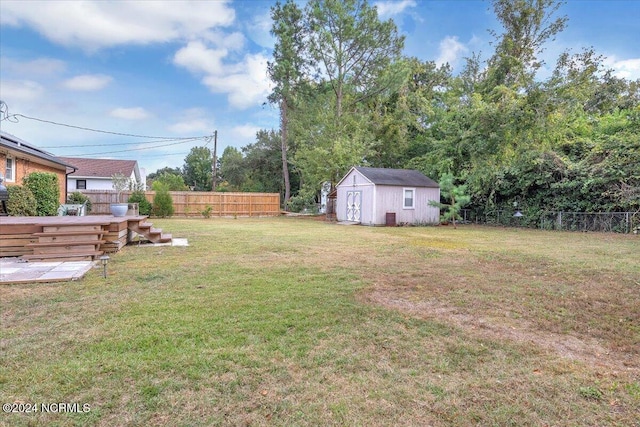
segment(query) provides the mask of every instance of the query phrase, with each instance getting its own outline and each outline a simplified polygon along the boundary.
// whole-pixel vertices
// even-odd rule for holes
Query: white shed
[[[336,215],[337,221],[347,221],[358,222],[365,225],[389,225],[402,223],[413,224],[439,223],[440,209],[429,205],[430,201],[440,202],[440,189],[437,183],[416,170],[358,167],[352,167],[337,185]]]

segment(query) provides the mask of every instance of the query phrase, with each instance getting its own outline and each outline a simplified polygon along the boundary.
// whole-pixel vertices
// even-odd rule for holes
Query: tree
[[[222,179],[228,183],[231,187],[231,191],[240,191],[246,179],[246,171],[243,164],[243,157],[241,152],[235,147],[228,146],[225,149],[220,159],[220,172]]]
[[[271,11],[271,17],[273,21],[271,33],[276,39],[273,53],[274,61],[268,63],[268,75],[275,85],[273,91],[269,97],[269,101],[278,104],[280,112],[281,167],[284,184],[284,205],[286,210],[291,193],[290,177],[288,163],[290,110],[294,107],[297,88],[302,80],[308,62],[304,56],[305,45],[304,40],[305,28],[302,10],[291,0],[287,0],[283,7],[278,1]]]
[[[153,189],[156,193],[153,200],[152,209],[152,213],[156,216],[162,218],[171,217],[174,212],[173,201],[168,189],[164,184],[158,182],[154,182]]]
[[[185,163],[183,167],[183,173],[185,182],[188,186],[192,186],[195,191],[204,191],[211,190],[212,180],[212,155],[210,150],[206,147],[193,147],[185,159]]]
[[[159,169],[155,172],[148,174],[146,178],[147,180],[147,188],[151,188],[154,180],[161,175],[166,174],[176,175],[182,177],[183,175],[181,169],[178,167],[173,168],[169,167],[166,167]],[[184,183],[184,178],[183,181]]]
[[[244,189],[248,191],[265,192],[277,192],[284,195],[286,192],[286,186],[282,178],[282,165],[280,157],[280,133],[272,130],[259,130],[256,135],[256,142],[247,146],[242,149],[244,157],[243,162],[247,174]],[[295,174],[290,177],[290,188],[295,191],[300,186]]]
[[[121,195],[123,191],[130,189],[131,183],[131,178],[126,176],[123,174],[118,172],[111,176],[112,186],[116,193],[116,203],[121,203]]]
[[[397,28],[392,20],[381,22],[378,17],[377,9],[368,5],[367,0],[312,0],[307,7],[309,26],[309,45],[310,55],[317,65],[317,75],[328,81],[335,96],[335,115],[338,119],[342,116],[345,93],[347,86],[358,94],[356,100],[361,101],[380,90],[379,78],[388,65],[399,58],[404,44],[404,37],[398,35]]]
[[[371,109],[370,102],[375,97],[390,90],[402,80],[393,72],[389,72],[389,66],[399,59],[404,40],[398,33],[393,21],[380,22],[376,9],[363,0],[312,0],[305,9],[306,28],[308,32],[304,57],[310,60],[311,71],[305,78],[304,91],[299,90],[295,110],[289,112],[290,134],[297,143],[292,163],[300,173],[302,198],[308,199],[318,191],[323,183],[328,181],[334,184],[353,165],[366,164],[374,145],[369,113]]]
[[[526,87],[532,81],[536,71],[541,67],[542,63],[538,58],[546,42],[553,39],[555,35],[563,30],[567,21],[566,16],[553,19],[553,15],[557,12],[561,4],[558,0],[493,0],[493,7],[495,15],[504,28],[505,32],[499,35],[492,31],[497,43],[496,51],[489,62],[488,81],[488,92],[500,85],[520,87]]]
[[[190,189],[185,183],[182,175],[178,175],[173,173],[163,172],[156,176],[152,184],[156,182],[161,183],[167,187],[168,191],[186,191]]]
[[[456,228],[456,221],[459,217],[459,213],[463,207],[469,203],[471,199],[469,195],[466,192],[466,185],[455,185],[455,179],[453,175],[449,173],[442,175],[440,182],[440,190],[442,198],[448,202],[444,203],[432,201],[429,204],[446,210],[442,216],[445,221],[452,221],[454,228]]]

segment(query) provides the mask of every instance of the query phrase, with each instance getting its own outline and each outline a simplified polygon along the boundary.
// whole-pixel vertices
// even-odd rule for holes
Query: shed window
[[[403,208],[408,209],[412,209],[416,206],[414,206],[415,194],[415,189],[411,188],[407,188],[403,189]]]
[[[86,180],[76,180],[76,189],[86,189]]]
[[[14,182],[15,180],[15,163],[13,158],[6,157],[5,178],[6,182]]]

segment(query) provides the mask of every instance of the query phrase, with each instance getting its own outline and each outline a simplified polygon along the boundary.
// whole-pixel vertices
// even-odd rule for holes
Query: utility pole
[[[216,191],[217,181],[217,130],[215,130],[214,133],[214,146],[213,153],[212,174],[212,191]]]

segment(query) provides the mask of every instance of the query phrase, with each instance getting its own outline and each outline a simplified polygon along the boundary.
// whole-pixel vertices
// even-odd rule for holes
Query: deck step
[[[52,254],[43,254],[23,255],[22,258],[28,261],[41,262],[56,261],[91,261],[104,254],[102,251],[90,251],[74,252],[68,251],[64,253]]]
[[[37,237],[38,241],[25,245],[25,247],[31,249],[32,253],[23,255],[23,259],[29,261],[67,261],[92,260],[104,253],[101,247],[101,245],[107,242],[103,239],[107,231],[102,228],[109,223],[96,222],[98,223],[81,224],[71,223],[53,224],[43,225],[42,232],[33,233],[33,236]]]
[[[49,232],[42,232],[32,233],[33,236],[41,237],[62,236],[83,236],[100,235],[104,234],[104,230],[67,230],[69,231],[61,230],[63,231]]]
[[[161,229],[155,228],[154,229],[153,225],[144,218],[136,221],[130,221],[128,227],[130,230],[135,232],[141,235],[148,240],[154,243],[167,243],[172,241],[172,236],[169,234],[164,234]]]
[[[95,247],[97,244],[98,246],[106,242],[103,240],[89,240],[79,241],[75,240],[73,241],[66,241],[44,242],[30,243],[25,246],[29,247],[38,248],[61,247],[64,247],[68,249],[78,246],[91,246]]]

